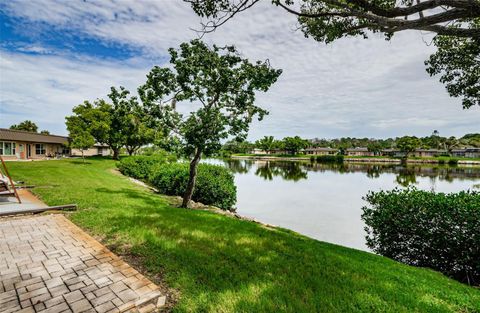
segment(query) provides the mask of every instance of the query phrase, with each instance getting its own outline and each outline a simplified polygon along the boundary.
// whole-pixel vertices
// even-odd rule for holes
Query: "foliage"
[[[361,37],[366,39],[373,33],[382,33],[388,41],[397,32],[408,30],[416,30],[427,31],[435,33],[434,43],[438,48],[438,52],[433,54],[427,62],[429,75],[443,73],[439,81],[445,83],[450,96],[463,97],[463,107],[467,108],[479,103],[479,53],[480,31],[480,0],[419,0],[415,1],[409,0],[396,1],[388,0],[346,0],[342,1],[332,0],[271,0],[272,4],[297,17],[300,29],[306,37],[312,38],[316,41],[328,44],[343,37]],[[185,0],[191,3],[192,8],[199,16],[208,18],[208,22],[202,24],[204,32],[211,32],[239,13],[247,10],[256,4],[265,1],[253,0],[238,1],[234,0]]]
[[[112,101],[112,107],[116,112],[111,111],[112,115],[116,113],[120,115],[115,119],[120,127],[117,127],[124,137],[124,144],[129,155],[131,155],[136,152],[139,148],[153,142],[156,135],[155,131],[150,126],[151,122],[148,115],[144,112],[143,108],[138,102],[136,97],[129,97],[129,91],[122,87],[118,90],[112,86],[109,97]],[[112,125],[110,128],[115,129]]]
[[[39,132],[41,133],[40,134],[46,135],[50,135],[50,132],[47,130],[43,130]]]
[[[296,137],[286,137],[282,140],[283,142],[284,149],[289,152],[289,153],[294,155],[298,154],[299,151],[304,149],[308,147],[310,145],[309,144],[308,140],[303,139],[298,136],[294,136]]]
[[[118,165],[119,170],[125,175],[138,179],[143,180],[147,179],[152,172],[154,168],[160,165],[167,163],[176,161],[176,157],[174,155],[166,153],[165,151],[158,151],[154,154],[149,156],[145,155],[130,156],[121,159]]]
[[[150,115],[156,118],[157,124],[165,133],[174,133],[183,145],[186,154],[192,156],[189,183],[185,193],[183,206],[187,206],[195,186],[196,168],[203,154],[212,154],[220,149],[222,140],[231,136],[239,140],[245,139],[249,129],[249,125],[256,115],[260,121],[267,112],[254,104],[257,90],[266,92],[281,74],[281,70],[272,69],[267,61],[263,62],[258,61],[254,64],[250,63],[247,58],[242,58],[234,46],[219,47],[214,45],[212,49],[200,40],[194,40],[189,43],[182,43],[179,50],[169,48],[171,67],[154,67],[147,76],[147,82],[139,88],[139,94],[144,104],[149,110]],[[201,106],[198,110],[191,112],[188,116],[184,116],[175,109],[178,104],[188,104],[194,101]]]
[[[89,131],[86,123],[82,119],[77,116],[73,116],[66,118],[66,125],[69,132],[70,141],[69,145],[73,148],[81,151],[83,162],[84,160],[84,150],[87,150],[95,144],[95,139]]]
[[[224,156],[228,156],[234,154],[242,154],[249,153],[255,146],[255,145],[245,140],[239,141],[235,140],[231,140],[229,141],[228,141],[223,145],[221,149],[220,154]]]
[[[26,120],[18,124],[11,125],[10,128],[10,129],[15,130],[20,130],[30,132],[38,132],[38,126],[33,122],[29,120]]]
[[[430,191],[421,191],[413,188],[403,190],[395,189],[391,191],[369,192],[365,199],[370,205],[363,207],[362,218],[367,226],[367,245],[377,253],[407,264],[423,267],[430,267],[460,281],[472,284],[480,284],[480,219],[480,193],[476,192],[463,191],[456,193],[447,194]]]
[[[236,201],[236,188],[234,183],[233,176],[229,170],[221,166],[206,164],[200,164],[198,167],[198,175],[194,192],[192,196],[192,200],[208,205],[213,205],[225,210],[231,209]],[[169,195],[183,196],[187,187],[189,179],[189,163],[172,163],[155,167],[149,178],[150,183],[160,190],[160,192]]]
[[[97,142],[107,144],[113,150],[113,159],[118,159],[121,146],[126,146],[130,154],[141,146],[153,141],[153,131],[148,129],[143,112],[136,98],[137,97],[129,97],[129,91],[122,87],[118,90],[114,87],[111,87],[111,92],[108,96],[113,103],[109,103],[102,99],[97,99],[92,103],[87,101],[73,108],[73,115],[66,118],[68,124],[78,124],[90,132]]]
[[[401,151],[405,153],[406,157],[420,147],[421,143],[421,142],[417,137],[413,136],[406,136],[399,138],[396,142],[396,144],[397,148]]]
[[[255,144],[256,147],[264,151],[269,152],[275,148],[275,140],[273,136],[264,136],[263,138],[256,141]]]
[[[461,38],[445,36],[436,36],[434,42],[438,49],[425,63],[427,66],[427,71],[431,76],[440,75],[440,82],[444,83],[449,94],[453,97],[462,97],[463,108],[467,109],[476,105],[480,105],[480,38],[475,39],[471,38]],[[477,19],[476,27],[480,27],[480,18]]]
[[[127,253],[136,260],[137,268],[154,279],[158,277],[180,297],[173,308],[175,312],[332,312],[480,312],[480,291],[454,281],[435,271],[408,266],[374,254],[321,242],[281,228],[273,228],[205,211],[180,209],[169,204],[169,199],[131,182],[113,172],[116,162],[102,158],[90,158],[88,166],[78,166],[77,161],[72,159],[38,162],[10,162],[9,168],[14,180],[37,186],[53,186],[49,188],[34,188],[33,192],[48,205],[78,203],[78,209],[69,216],[75,224],[101,240],[116,253]]]
[[[69,128],[71,142],[70,145],[73,148],[78,149],[81,151],[83,162],[84,160],[84,150],[88,149],[94,145],[95,141],[93,137],[87,130],[83,129],[70,127],[70,130]]]

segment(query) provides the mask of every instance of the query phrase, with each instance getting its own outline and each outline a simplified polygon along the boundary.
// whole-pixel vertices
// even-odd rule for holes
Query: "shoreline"
[[[236,159],[265,160],[268,161],[310,161],[310,156],[300,157],[290,157],[268,156],[245,156],[233,155],[229,158]],[[400,159],[392,158],[350,158],[346,157],[343,161],[349,163],[379,163],[398,164],[402,163]],[[407,159],[407,163],[418,164],[440,164],[439,160],[431,159]],[[480,166],[480,161],[472,160],[465,160],[457,159],[458,161],[457,165],[469,165]],[[449,165],[447,161],[446,163],[441,165]]]

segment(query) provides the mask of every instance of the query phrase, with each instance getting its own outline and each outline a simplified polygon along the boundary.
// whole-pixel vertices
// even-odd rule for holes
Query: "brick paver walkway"
[[[0,312],[129,312],[151,312],[162,306],[165,300],[158,287],[111,252],[105,247],[72,223],[62,215],[45,215],[33,217],[0,219]]]

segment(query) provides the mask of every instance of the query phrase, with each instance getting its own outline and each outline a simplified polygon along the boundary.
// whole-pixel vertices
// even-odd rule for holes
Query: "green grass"
[[[141,267],[147,269],[149,274],[162,273],[165,282],[181,294],[174,309],[179,312],[427,312],[480,312],[480,290],[453,281],[434,271],[406,266],[380,256],[314,240],[283,229],[268,229],[259,225],[210,212],[189,210],[172,207],[165,196],[156,195],[113,172],[115,164],[112,160],[89,159],[87,165],[78,160],[27,162],[9,162],[8,166],[15,179],[37,186],[33,191],[50,205],[77,203],[80,210],[70,216],[73,221],[92,234],[98,236],[116,251],[124,251],[125,247],[141,260]]]

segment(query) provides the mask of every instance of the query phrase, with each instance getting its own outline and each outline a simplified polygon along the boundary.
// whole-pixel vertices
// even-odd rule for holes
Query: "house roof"
[[[368,148],[364,147],[356,147],[354,148],[347,148],[346,151],[354,151],[363,152],[367,152],[369,151]]]
[[[338,151],[338,149],[331,148],[327,147],[309,147],[311,148],[306,148],[305,151]]]
[[[67,144],[69,139],[68,137],[62,136],[52,135],[48,135],[31,132],[1,128],[0,129],[0,140],[11,141],[20,141],[36,143],[48,143]]]

